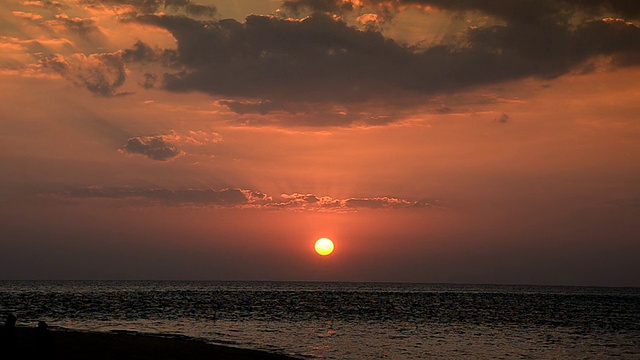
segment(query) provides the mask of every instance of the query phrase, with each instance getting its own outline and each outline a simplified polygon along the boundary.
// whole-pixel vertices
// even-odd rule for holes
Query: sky
[[[0,5],[0,279],[103,279],[356,281],[613,286],[640,286],[640,3],[618,0],[5,0]],[[322,257],[314,252],[313,243],[323,236],[335,242],[335,253]]]

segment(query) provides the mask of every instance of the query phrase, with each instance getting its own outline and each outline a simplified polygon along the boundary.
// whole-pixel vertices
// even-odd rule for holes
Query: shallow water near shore
[[[0,312],[17,314],[19,325],[35,326],[40,319],[56,327],[93,331],[129,331],[165,336],[203,339],[212,343],[263,350],[305,358],[332,359],[422,359],[528,358],[543,359],[588,358],[640,359],[640,288],[608,288],[427,284],[252,282],[123,281],[0,281]]]

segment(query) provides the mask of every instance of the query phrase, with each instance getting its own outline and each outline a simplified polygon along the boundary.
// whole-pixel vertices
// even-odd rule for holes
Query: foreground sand
[[[30,358],[100,360],[106,359],[129,360],[137,359],[154,360],[185,359],[215,359],[224,360],[228,359],[247,360],[251,359],[286,360],[295,358],[253,350],[249,350],[209,344],[197,341],[149,336],[135,334],[107,333],[92,333],[52,330],[41,330],[37,328],[16,327],[9,329],[0,327],[0,359],[11,353],[11,358]]]

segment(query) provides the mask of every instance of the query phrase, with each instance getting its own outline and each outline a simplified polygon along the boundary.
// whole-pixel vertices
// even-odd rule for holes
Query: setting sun
[[[316,241],[314,246],[315,250],[319,255],[326,256],[332,253],[334,249],[334,244],[331,239],[325,238],[321,238]]]

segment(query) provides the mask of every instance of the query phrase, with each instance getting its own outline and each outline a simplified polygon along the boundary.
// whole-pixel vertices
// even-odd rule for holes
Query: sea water
[[[0,312],[17,314],[19,325],[34,326],[41,320],[61,329],[134,332],[144,335],[193,338],[231,346],[256,349],[312,359],[640,359],[640,288],[603,288],[432,284],[245,282],[129,281],[0,281]]]

